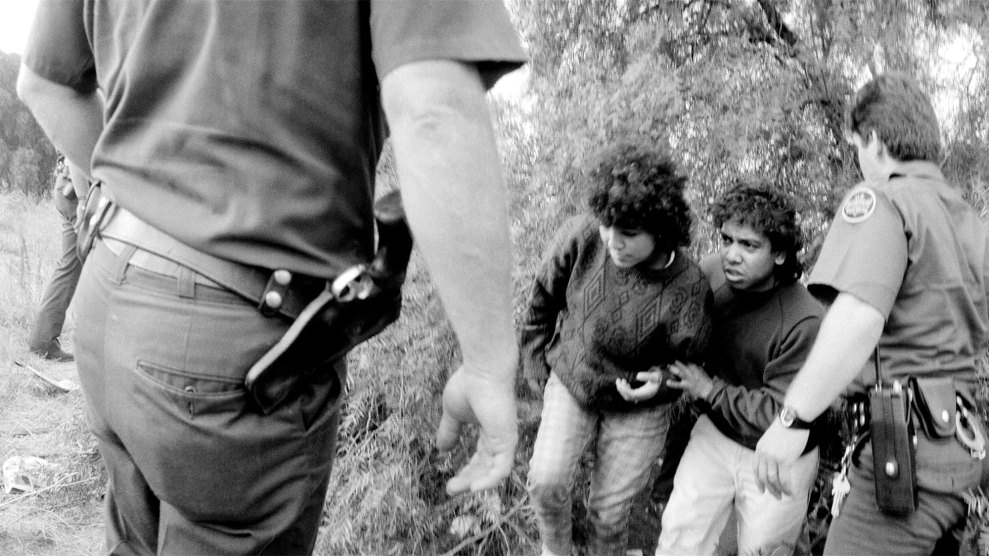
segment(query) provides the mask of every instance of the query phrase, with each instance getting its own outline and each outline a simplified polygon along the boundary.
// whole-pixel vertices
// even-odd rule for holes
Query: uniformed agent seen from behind
[[[299,309],[326,290],[326,282],[374,255],[373,177],[388,123],[408,219],[462,348],[463,364],[447,381],[437,442],[441,449],[454,446],[464,424],[481,425],[476,455],[447,486],[451,493],[495,487],[510,473],[517,438],[513,374],[518,355],[512,327],[511,253],[506,195],[484,90],[524,59],[504,6],[498,1],[395,2],[178,0],[41,0],[21,70],[17,89],[57,148],[96,179],[115,206],[85,264],[78,293],[77,359],[90,422],[108,469],[106,547],[113,554],[291,554],[312,552],[326,492],[346,371],[343,356],[289,373],[273,403],[244,386],[247,370],[286,333]]]
[[[931,102],[912,79],[895,73],[874,78],[857,92],[849,116],[849,130],[865,180],[847,194],[830,229],[808,283],[812,293],[834,297],[810,355],[785,395],[783,412],[758,443],[756,470],[760,484],[775,494],[789,491],[792,465],[804,447],[808,433],[795,425],[816,418],[849,386],[869,401],[871,417],[863,427],[870,435],[850,458],[848,496],[834,508],[838,513],[829,531],[825,554],[930,554],[937,540],[965,517],[966,506],[962,495],[979,484],[984,461],[984,428],[972,410],[977,361],[986,354],[989,311],[987,304],[987,233],[975,210],[963,199],[961,189],[946,182],[937,164],[940,156],[939,128]],[[870,354],[878,352],[882,390],[875,391],[877,368]]]

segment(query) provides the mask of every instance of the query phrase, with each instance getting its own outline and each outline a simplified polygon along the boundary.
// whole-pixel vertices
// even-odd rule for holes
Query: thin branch
[[[485,537],[495,530],[499,528],[524,507],[527,500],[525,496],[520,502],[496,522],[481,532],[471,537],[464,540],[449,551],[442,554],[441,556],[452,556],[465,547]]]
[[[793,47],[799,40],[798,36],[784,23],[782,18],[779,13],[769,0],[758,0],[758,3],[766,16],[770,26],[776,33],[788,46]]]
[[[69,487],[94,481],[99,479],[99,477],[92,477],[67,484],[57,483],[53,485],[26,493],[6,502],[0,503],[0,508],[37,496],[44,492]]]

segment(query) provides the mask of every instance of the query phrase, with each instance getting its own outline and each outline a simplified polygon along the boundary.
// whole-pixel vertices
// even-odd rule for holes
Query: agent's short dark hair
[[[874,130],[879,139],[885,144],[890,155],[900,161],[923,160],[934,162],[939,161],[941,150],[939,124],[931,101],[916,82],[908,76],[897,73],[888,73],[876,77],[858,90],[851,104],[846,123],[847,131],[856,133],[866,141]]]
[[[726,222],[750,227],[755,231],[763,234],[769,239],[773,253],[785,253],[784,264],[774,266],[774,273],[778,282],[786,284],[796,281],[803,272],[803,265],[797,256],[803,245],[802,233],[798,223],[796,209],[790,197],[774,190],[766,184],[754,184],[743,182],[736,182],[735,186],[719,198],[710,209],[715,227],[720,229]]]
[[[586,184],[589,191],[588,201],[589,209],[605,226],[644,231],[652,236],[658,250],[669,251],[689,244],[692,219],[683,193],[688,178],[678,173],[676,166],[668,155],[654,146],[634,140],[625,140],[602,150],[595,158],[586,173]]]

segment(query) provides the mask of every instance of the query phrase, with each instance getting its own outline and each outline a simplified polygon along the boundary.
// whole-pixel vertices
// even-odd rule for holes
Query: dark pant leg
[[[862,451],[860,465],[853,467],[849,475],[852,489],[845,500],[838,517],[832,523],[828,533],[824,554],[838,556],[851,554],[931,555],[938,539],[964,517],[966,506],[960,494],[978,485],[978,475],[967,472],[953,473],[956,462],[964,463],[969,454],[952,438],[941,447],[933,447],[922,435],[917,455],[918,467],[927,467],[931,476],[935,475],[946,484],[954,483],[955,488],[939,488],[937,492],[925,486],[923,470],[918,472],[921,477],[917,509],[908,516],[900,517],[884,515],[878,507],[872,465],[872,447],[867,445]]]
[[[130,476],[130,485],[115,484],[108,492],[108,508],[141,508],[140,524],[156,518],[158,526],[152,538],[131,539],[151,534],[144,529],[113,531],[125,516],[111,516],[107,524],[109,538],[118,537],[127,541],[120,554],[139,545],[151,545],[164,554],[306,554],[313,549],[331,464],[342,385],[346,375],[343,360],[300,372],[309,374],[297,393],[271,414],[262,416],[246,394],[242,381],[248,369],[287,330],[288,320],[263,317],[250,303],[229,292],[190,283],[127,266],[116,278],[113,269],[120,260],[99,243],[87,262],[80,302],[80,320],[101,324],[98,330],[79,331],[80,375],[91,414],[90,422],[101,443],[120,449],[106,461],[112,477]],[[140,500],[141,482],[153,494],[154,500]],[[139,474],[117,472],[132,465]]]
[[[57,207],[61,216],[61,257],[45,289],[37,316],[28,341],[29,349],[34,350],[47,350],[51,347],[59,347],[58,338],[62,331],[67,310],[72,299],[82,271],[82,264],[76,253],[76,233],[74,227],[74,217],[75,205],[57,191],[54,194]]]
[[[653,502],[664,506],[669,501],[677,468],[683,456],[690,438],[691,432],[698,419],[698,413],[693,407],[684,405],[676,408],[657,476],[653,485],[651,497]]]

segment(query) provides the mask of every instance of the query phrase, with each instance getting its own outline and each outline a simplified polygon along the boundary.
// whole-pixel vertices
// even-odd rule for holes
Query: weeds
[[[80,393],[58,394],[12,364],[14,357],[24,357],[37,367],[56,374],[75,374],[69,365],[52,369],[43,361],[26,355],[26,334],[33,321],[42,290],[58,258],[60,224],[57,215],[47,202],[39,204],[19,194],[0,196],[0,350],[0,462],[15,455],[40,457],[51,465],[39,478],[42,488],[27,494],[0,494],[0,554],[73,555],[91,553],[98,547],[100,538],[99,501],[106,478],[102,463],[96,453],[95,442],[84,424],[82,400]],[[70,313],[65,332],[70,332],[74,322]]]

